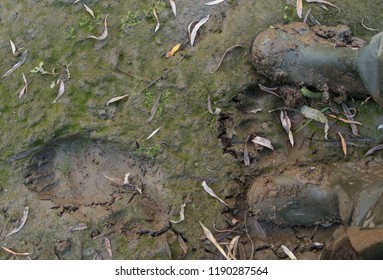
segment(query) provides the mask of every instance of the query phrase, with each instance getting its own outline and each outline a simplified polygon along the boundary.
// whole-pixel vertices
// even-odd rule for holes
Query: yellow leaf
[[[172,57],[179,49],[181,46],[181,44],[179,44],[175,45],[166,55],[166,58]]]

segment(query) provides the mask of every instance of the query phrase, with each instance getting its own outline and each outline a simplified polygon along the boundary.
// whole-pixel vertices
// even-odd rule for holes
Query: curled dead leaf
[[[27,207],[25,207],[23,212],[23,216],[22,217],[15,228],[11,232],[4,236],[9,236],[14,234],[21,230],[25,224],[29,213],[29,208]]]
[[[215,194],[215,192],[207,185],[206,181],[203,181],[202,184],[203,187],[208,194],[213,197],[220,201],[222,203],[229,207],[229,205]]]
[[[338,132],[338,133],[340,137],[342,148],[345,158],[347,155],[347,147],[346,142],[344,138],[340,132]]]
[[[190,43],[192,47],[194,44],[197,33],[201,26],[205,24],[209,19],[210,18],[210,14],[209,14],[203,18],[199,21],[197,23],[194,27],[190,33]],[[191,24],[190,23],[188,29],[191,29],[189,28]]]
[[[92,38],[98,40],[103,40],[108,36],[107,23],[107,17],[110,15],[108,14],[107,14],[104,19],[104,29],[103,33],[99,36],[98,37],[96,36],[89,36],[86,38]]]
[[[219,251],[227,260],[230,260],[229,256],[227,255],[223,249],[219,244],[215,238],[214,237],[210,230],[205,227],[202,223],[203,222],[199,221],[200,224],[203,229],[205,235],[208,240],[213,243],[213,244]]]
[[[125,94],[125,95],[115,97],[110,99],[106,104],[107,105],[111,104],[112,103],[116,102],[125,98],[129,96],[129,94]]]
[[[270,140],[269,139],[258,136],[255,136],[251,141],[255,144],[263,146],[269,149],[274,150],[274,149]]]

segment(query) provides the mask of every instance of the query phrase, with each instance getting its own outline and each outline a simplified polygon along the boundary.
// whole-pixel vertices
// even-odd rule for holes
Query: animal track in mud
[[[167,212],[162,199],[163,193],[162,187],[163,183],[163,175],[159,168],[153,164],[135,159],[114,144],[99,144],[80,138],[62,140],[48,145],[34,155],[25,170],[24,177],[24,184],[28,190],[37,194],[38,199],[50,201],[55,205],[45,210],[58,209],[60,217],[65,213],[72,215],[81,222],[103,220],[105,224],[113,224],[115,229],[119,231],[123,228],[139,230],[139,223],[133,223],[133,226],[126,226],[134,219],[128,206],[134,200],[134,208],[143,216],[136,219],[146,219],[146,227],[157,229],[163,226],[167,218]],[[115,186],[107,177],[124,179],[125,173],[130,173],[129,182],[144,191],[142,195],[123,186]],[[117,213],[126,213],[117,219],[113,218]],[[147,217],[156,216],[149,221]]]

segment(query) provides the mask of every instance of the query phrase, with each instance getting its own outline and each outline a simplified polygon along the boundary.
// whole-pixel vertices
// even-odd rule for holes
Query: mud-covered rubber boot
[[[277,25],[262,32],[255,38],[252,48],[252,62],[257,72],[273,81],[301,86],[307,86],[336,95],[348,95],[358,98],[363,98],[371,95],[379,104],[383,106],[383,85],[382,74],[383,64],[382,59],[383,33],[374,36],[366,46],[362,39],[352,37],[350,28],[344,25],[330,27],[324,26],[316,26],[311,28],[305,23],[296,22],[286,25]]]

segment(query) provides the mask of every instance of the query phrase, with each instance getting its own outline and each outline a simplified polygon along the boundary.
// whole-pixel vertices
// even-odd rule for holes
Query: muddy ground
[[[12,55],[9,38],[20,48],[28,49],[28,58],[22,66],[0,82],[0,123],[1,133],[0,160],[0,245],[16,252],[27,252],[32,259],[216,259],[223,258],[205,236],[199,222],[209,228],[219,242],[226,245],[239,234],[236,259],[287,259],[280,245],[285,245],[300,259],[341,258],[380,258],[380,194],[382,157],[378,152],[364,158],[366,151],[382,141],[381,131],[376,128],[383,122],[382,108],[373,101],[346,99],[347,106],[357,108],[355,119],[364,125],[358,126],[360,137],[354,137],[349,126],[330,118],[329,140],[324,139],[323,124],[313,122],[294,134],[295,146],[291,146],[279,119],[279,112],[267,112],[284,105],[281,100],[260,90],[258,83],[274,86],[266,77],[258,77],[251,63],[251,46],[256,35],[270,26],[300,19],[293,13],[295,1],[277,0],[263,1],[235,0],[208,7],[201,1],[177,1],[177,17],[173,15],[168,1],[81,1],[94,10],[94,20],[80,3],[73,6],[73,0],[27,0],[18,2],[5,0],[0,3],[0,69],[5,73],[20,59]],[[382,30],[380,1],[359,2],[338,0],[339,12],[335,9],[324,10],[314,3],[304,5],[305,13],[310,8],[316,19],[323,24],[348,24],[355,35],[367,40],[377,33],[364,28],[360,23],[363,17],[365,25]],[[244,141],[250,134],[265,137],[273,141],[274,151],[248,143],[250,166],[244,164]],[[208,14],[212,17],[199,31],[193,48],[189,43],[186,26]],[[298,130],[306,120],[297,112],[289,111],[293,131]],[[108,14],[108,37],[101,41],[86,38],[90,35],[99,36],[103,30],[103,19]],[[16,233],[8,235],[19,223],[26,206],[30,210],[25,225]],[[204,180],[228,206],[209,196],[201,186]],[[57,102],[53,103],[58,91],[57,79],[65,82],[65,91]],[[213,73],[224,52],[233,45],[242,45],[228,53],[219,69]],[[26,258],[1,249],[0,259]],[[176,43],[182,43],[181,49],[171,58],[164,56]],[[348,144],[347,157],[343,154],[338,132],[342,133]],[[30,82],[26,95],[17,98],[24,85],[22,72]],[[207,107],[208,93],[211,97],[213,110],[221,108],[219,115],[209,113]],[[306,105],[320,110],[324,105],[314,100],[304,99]],[[41,61],[45,71],[56,74],[30,73]],[[161,95],[154,119],[147,123],[153,105]],[[156,22],[152,12],[155,7],[161,23],[160,29],[154,33]],[[126,94],[126,99],[106,105],[111,98]],[[178,224],[180,209],[185,204],[185,219]],[[105,244],[109,240],[113,254],[109,254]],[[128,184],[123,182],[126,173],[130,173]],[[159,131],[148,140],[149,135],[160,126]],[[341,106],[335,103],[329,105],[341,110]],[[263,109],[255,114],[249,111]]]

